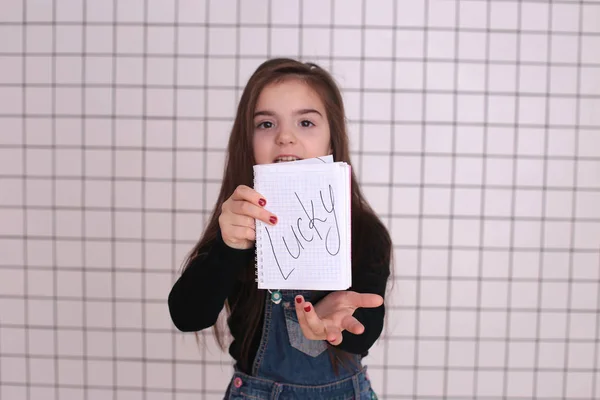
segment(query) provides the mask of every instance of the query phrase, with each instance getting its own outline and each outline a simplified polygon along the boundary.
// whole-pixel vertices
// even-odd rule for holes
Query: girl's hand
[[[256,237],[255,232],[255,220],[258,219],[268,224],[273,225],[277,222],[277,217],[263,208],[267,201],[258,193],[253,189],[244,185],[239,185],[232,195],[223,203],[219,220],[221,232],[224,242],[230,247],[237,249],[246,249],[251,248]]]
[[[326,340],[335,345],[339,345],[342,341],[342,332],[346,330],[354,334],[362,334],[364,331],[364,326],[352,315],[357,308],[372,308],[377,307],[383,304],[383,298],[375,294],[367,294],[350,291],[337,291],[329,294],[319,301],[315,308],[310,302],[305,302],[303,296],[297,296],[295,300],[297,316],[304,335],[307,339],[314,340]]]

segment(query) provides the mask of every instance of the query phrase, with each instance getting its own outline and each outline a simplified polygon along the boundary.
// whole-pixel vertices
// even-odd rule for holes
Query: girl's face
[[[268,85],[263,89],[258,99],[254,115],[254,126],[253,145],[255,161],[259,164],[263,164],[317,157],[331,154],[329,125],[323,103],[318,95],[308,84],[296,79],[289,79],[282,82]]]

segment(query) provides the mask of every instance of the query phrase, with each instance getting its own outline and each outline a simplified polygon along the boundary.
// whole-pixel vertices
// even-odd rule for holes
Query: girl
[[[256,218],[274,226],[278,217],[267,210],[269,201],[252,189],[254,164],[281,162],[317,157],[332,154],[335,161],[349,162],[349,150],[342,97],[330,74],[315,64],[285,59],[273,59],[262,64],[251,77],[242,95],[228,145],[228,154],[222,186],[216,205],[205,231],[185,262],[183,272],[171,290],[168,301],[172,321],[180,331],[195,332],[214,326],[219,344],[224,347],[216,321],[224,305],[228,312],[227,323],[233,338],[228,351],[235,361],[234,373],[225,395],[225,399],[376,399],[361,361],[381,333],[384,320],[384,297],[390,272],[391,244],[389,234],[363,196],[353,173],[352,178],[352,286],[349,290],[330,292],[282,291],[282,302],[276,303],[255,283],[254,248]]]

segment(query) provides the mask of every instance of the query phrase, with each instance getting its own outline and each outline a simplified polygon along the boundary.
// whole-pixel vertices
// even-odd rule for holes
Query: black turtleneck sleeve
[[[219,232],[216,239],[207,251],[200,254],[191,260],[188,266],[173,286],[168,297],[168,306],[171,318],[176,328],[184,332],[193,332],[205,329],[215,324],[227,298],[232,294],[240,268],[248,265],[254,255],[254,248],[243,250],[233,249],[225,244]]]

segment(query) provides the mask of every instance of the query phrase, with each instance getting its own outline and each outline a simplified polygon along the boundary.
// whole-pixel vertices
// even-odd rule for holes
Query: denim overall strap
[[[264,316],[261,339],[253,364],[252,371],[252,376],[258,376],[260,367],[263,360],[269,339],[269,334],[271,330],[272,310],[274,304],[271,300],[269,295],[264,296],[265,300],[264,312]]]

